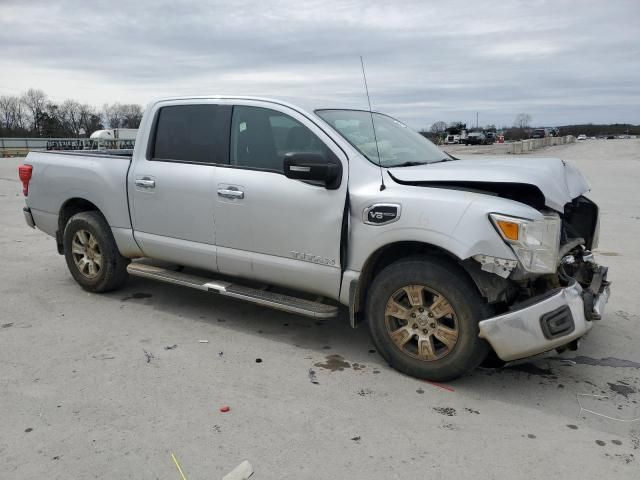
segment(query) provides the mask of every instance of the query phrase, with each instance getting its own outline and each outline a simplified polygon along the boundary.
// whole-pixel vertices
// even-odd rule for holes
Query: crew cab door
[[[205,100],[197,103],[186,101],[167,102],[156,105],[146,121],[153,124],[143,126],[150,134],[148,138],[137,145],[128,180],[130,207],[135,239],[146,256],[188,266],[211,270],[217,270],[216,257],[214,215],[215,189],[214,171],[216,162],[227,160],[230,107],[217,105]]]
[[[348,170],[346,155],[317,124],[294,110],[270,102],[242,101],[233,106],[229,150],[230,164],[226,167],[216,167],[216,197],[215,206],[217,259],[219,272],[286,286],[337,298],[341,280],[340,253],[343,216],[345,209]],[[328,190],[325,186],[288,178],[282,173],[285,154],[303,152],[330,154],[342,167],[342,180],[337,188]]]

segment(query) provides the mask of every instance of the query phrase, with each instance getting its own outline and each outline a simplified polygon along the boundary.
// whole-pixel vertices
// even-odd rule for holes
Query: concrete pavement
[[[52,238],[26,227],[22,215],[23,200],[16,173],[17,159],[0,159],[0,459],[0,478],[22,479],[95,478],[180,479],[170,455],[175,453],[188,479],[218,479],[246,458],[253,464],[256,479],[321,479],[494,478],[498,479],[571,478],[637,478],[640,467],[640,422],[618,421],[580,411],[577,394],[603,395],[607,398],[580,397],[584,408],[624,421],[640,417],[640,302],[637,290],[640,283],[638,240],[640,236],[640,140],[592,140],[534,152],[575,161],[593,183],[592,197],[602,208],[599,261],[611,267],[612,296],[604,319],[596,325],[579,350],[561,355],[571,361],[548,359],[501,370],[481,369],[443,387],[404,376],[389,368],[373,349],[365,328],[350,329],[345,317],[329,321],[315,321],[195,291],[132,278],[122,290],[104,295],[87,294],[74,283]],[[230,407],[228,414],[218,411],[223,404]]]

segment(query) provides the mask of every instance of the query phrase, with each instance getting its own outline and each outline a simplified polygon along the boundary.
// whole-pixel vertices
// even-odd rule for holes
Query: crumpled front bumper
[[[585,296],[591,289],[584,290],[577,281],[564,288],[558,289],[548,296],[532,304],[479,322],[480,336],[489,342],[500,359],[504,361],[513,361],[546,352],[564,346],[585,335],[593,327],[593,320],[601,318],[610,293],[609,284],[606,280],[606,267],[600,267],[603,276],[596,292],[591,296],[593,300],[588,302],[593,310],[585,309]]]

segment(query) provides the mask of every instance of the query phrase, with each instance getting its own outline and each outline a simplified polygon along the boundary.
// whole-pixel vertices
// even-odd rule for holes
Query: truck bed
[[[93,204],[102,212],[112,229],[125,229],[131,232],[131,225],[128,208],[127,191],[127,177],[132,157],[129,151],[112,151],[82,151],[70,152],[66,151],[30,152],[24,163],[33,166],[33,171],[26,203],[31,210],[37,227],[50,235],[55,236],[58,229],[58,216],[63,206],[75,199],[83,199]]]

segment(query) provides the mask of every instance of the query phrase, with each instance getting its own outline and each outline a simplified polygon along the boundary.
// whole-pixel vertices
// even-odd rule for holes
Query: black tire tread
[[[96,293],[103,293],[117,289],[127,280],[128,276],[126,268],[130,260],[120,254],[111,230],[104,217],[98,211],[86,211],[73,215],[66,224],[63,237],[63,246],[67,265],[76,282],[85,290]],[[73,236],[79,228],[91,231],[96,237],[104,260],[102,273],[95,279],[88,279],[78,271],[71,254],[71,245]]]

